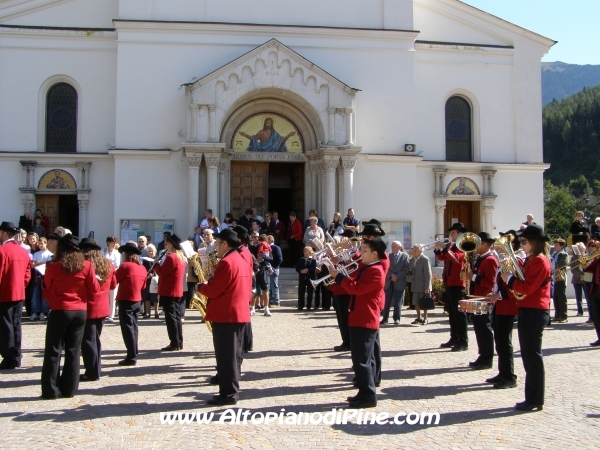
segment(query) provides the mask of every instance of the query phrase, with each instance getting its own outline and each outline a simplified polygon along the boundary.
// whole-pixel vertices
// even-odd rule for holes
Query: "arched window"
[[[77,93],[74,87],[65,83],[60,83],[51,87],[48,92],[46,100],[46,131],[45,148],[46,152],[54,152],[58,153],[71,152],[76,152],[77,120]]]
[[[472,150],[472,136],[471,107],[468,101],[462,97],[454,96],[449,99],[446,103],[445,110],[446,148],[446,160],[451,161],[473,161]]]

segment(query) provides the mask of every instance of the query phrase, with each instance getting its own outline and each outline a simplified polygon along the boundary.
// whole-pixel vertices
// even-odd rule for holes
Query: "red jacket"
[[[501,274],[502,273],[498,273],[497,279],[498,291],[503,299],[496,302],[494,308],[494,313],[498,315],[507,316],[514,316],[518,314],[518,306],[517,301],[513,293],[506,285],[502,279]]]
[[[176,253],[170,253],[161,264],[155,266],[155,273],[159,276],[158,289],[158,295],[168,297],[178,298],[183,296],[183,278],[185,275],[185,262],[181,261]]]
[[[31,265],[28,252],[12,239],[0,247],[0,302],[15,302],[25,300],[25,288],[29,282],[31,277]]]
[[[519,308],[531,308],[547,310],[550,308],[550,294],[551,288],[550,277],[551,275],[550,262],[543,254],[526,258],[524,265],[524,281],[519,280],[516,276],[509,279],[508,287],[521,294],[526,294],[525,298],[517,303]]]
[[[142,297],[141,291],[144,289],[147,281],[147,272],[143,265],[132,262],[123,262],[116,271],[116,279],[119,286],[117,293],[116,300],[136,302],[141,301]]]
[[[61,262],[52,261],[47,263],[43,284],[43,298],[48,300],[50,310],[81,310],[86,311],[88,299],[91,299],[93,295],[99,292],[100,286],[97,280],[93,265],[88,261],[84,261],[84,268],[80,271],[72,274],[63,269]]]
[[[474,281],[471,281],[470,285],[474,295],[479,296],[485,296],[491,293],[493,289],[496,273],[499,263],[497,259],[489,252],[485,257],[477,259],[473,269]]]
[[[248,248],[242,245],[240,248],[240,252],[239,252],[242,258],[248,266],[250,272],[252,277],[254,274],[254,260],[253,256]],[[248,294],[248,299],[249,303],[252,302],[253,298],[252,290],[252,286],[251,284],[251,289]]]
[[[460,275],[465,265],[465,254],[456,247],[457,246],[453,244],[451,248],[445,248],[442,250],[435,250],[436,258],[441,261],[444,261],[444,269],[443,274],[444,284],[448,287],[465,287],[465,282],[461,280]]]
[[[357,327],[373,329],[379,329],[380,323],[380,312],[383,308],[385,304],[385,295],[383,290],[385,283],[385,271],[380,261],[372,265],[364,266],[356,272],[356,278],[346,277],[340,274],[336,278],[336,282],[342,286],[352,297],[350,302],[348,324],[351,327]]]
[[[275,227],[276,229],[276,239],[278,243],[281,239],[285,239],[286,236],[285,231],[286,233],[286,228],[284,224],[281,220],[278,220]]]
[[[88,298],[87,307],[87,319],[93,319],[104,318],[110,315],[109,295],[109,291],[115,289],[117,285],[117,281],[114,268],[113,268],[112,264],[109,264],[109,273],[106,280],[100,284],[100,290]]]
[[[292,225],[291,221],[288,226],[288,239],[292,239],[297,241],[301,241],[303,240],[303,236],[302,225],[301,226],[299,219],[295,219]]]
[[[249,268],[247,263],[237,250],[233,250],[225,255],[216,266],[214,274],[207,283],[199,285],[199,292],[209,298],[205,320],[218,323],[243,323],[250,322],[250,313],[248,301],[252,286],[252,272]]]

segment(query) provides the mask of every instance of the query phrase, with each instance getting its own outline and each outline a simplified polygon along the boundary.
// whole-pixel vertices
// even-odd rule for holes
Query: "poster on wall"
[[[234,151],[238,153],[247,152],[274,152],[303,153],[303,145],[302,138],[298,130],[293,123],[284,116],[274,113],[260,113],[247,118],[238,128],[234,134],[231,145]]]
[[[381,221],[382,228],[386,234],[382,239],[386,242],[388,251],[391,251],[391,243],[394,241],[399,241],[402,245],[406,253],[412,248],[411,221]]]
[[[173,233],[174,229],[174,220],[138,219],[120,219],[120,244],[123,245],[129,241],[137,242],[138,237],[143,236],[149,237],[149,243],[157,244],[163,240],[163,233],[166,231]]]

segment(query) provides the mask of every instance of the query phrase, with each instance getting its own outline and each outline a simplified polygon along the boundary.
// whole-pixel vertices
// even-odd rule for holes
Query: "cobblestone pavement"
[[[217,418],[226,408],[207,407],[204,402],[217,392],[206,380],[215,371],[211,336],[195,311],[188,311],[184,326],[185,350],[171,355],[157,350],[168,343],[164,320],[141,319],[139,345],[141,352],[137,367],[119,367],[116,362],[124,357],[124,348],[118,324],[106,324],[103,334],[104,373],[100,381],[81,384],[78,395],[72,399],[41,400],[39,384],[45,326],[42,322],[24,322],[24,367],[12,372],[0,372],[0,448],[14,448],[258,448],[481,448],[598,448],[600,408],[600,391],[597,387],[600,370],[599,350],[588,345],[596,338],[592,326],[584,324],[587,317],[575,317],[571,307],[569,323],[554,326],[544,332],[546,376],[546,403],[543,412],[523,413],[513,410],[514,403],[523,400],[523,366],[518,354],[514,361],[519,380],[518,389],[495,390],[483,380],[496,374],[496,370],[471,371],[466,364],[475,359],[477,351],[473,331],[468,352],[454,353],[438,348],[448,337],[448,318],[439,310],[432,311],[429,326],[410,325],[416,314],[404,309],[401,326],[388,325],[381,330],[383,353],[383,382],[378,391],[379,403],[374,412],[440,412],[439,425],[359,425],[355,423],[325,425],[247,424],[161,424],[160,412],[215,412]],[[349,353],[333,353],[332,347],[340,343],[334,311],[297,312],[291,303],[274,310],[272,318],[257,315],[253,319],[255,346],[243,364],[241,401],[234,407],[259,412],[326,412],[346,406],[345,398],[353,393]],[[516,329],[512,340],[518,350]]]

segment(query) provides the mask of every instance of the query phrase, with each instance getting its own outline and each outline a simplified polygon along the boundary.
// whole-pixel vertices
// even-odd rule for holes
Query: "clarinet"
[[[147,273],[149,274],[153,272],[154,271],[154,267],[160,262],[162,258],[165,254],[166,253],[166,249],[163,249],[158,255],[155,259],[152,265],[148,271]]]

